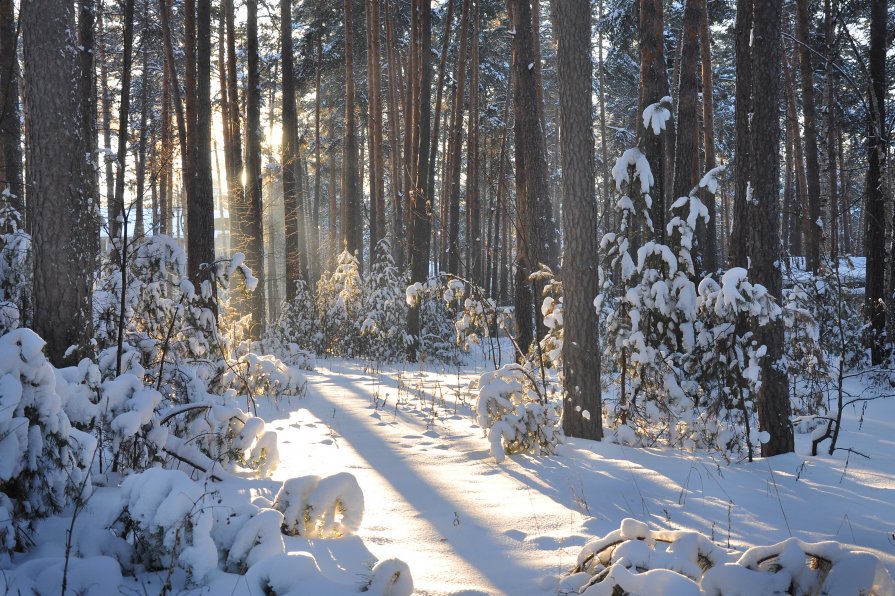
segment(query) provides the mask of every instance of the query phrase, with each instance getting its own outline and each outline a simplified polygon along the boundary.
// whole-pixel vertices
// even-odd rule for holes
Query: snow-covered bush
[[[543,366],[551,367],[562,373],[562,352],[564,337],[563,283],[551,278],[544,288],[544,295],[541,307],[544,325],[547,329],[547,333],[540,341],[540,353]]]
[[[318,317],[314,300],[307,283],[302,279],[295,280],[296,288],[296,294],[293,300],[285,302],[280,317],[268,332],[268,337],[286,346],[295,345],[300,349],[314,353],[322,352],[323,336],[318,326]]]
[[[31,273],[31,237],[21,227],[21,215],[7,203],[0,210],[0,336],[30,321],[30,301],[29,297]],[[4,191],[4,195],[9,191]]]
[[[407,304],[405,298],[406,278],[395,265],[390,240],[384,238],[377,243],[371,270],[365,280],[364,305],[364,319],[361,324],[360,331],[364,339],[363,350],[366,356],[378,362],[399,360],[404,356],[411,339],[407,331]]]
[[[579,553],[576,566],[560,581],[559,593],[593,596],[611,596],[617,594],[649,594],[657,596],[745,596],[755,594],[886,594],[895,592],[895,584],[878,558],[870,553],[853,551],[835,542],[808,543],[792,538],[771,546],[751,548],[741,554],[720,548],[701,533],[682,531],[651,531],[644,523],[631,519],[624,519],[619,529],[589,541]]]
[[[223,396],[207,395],[203,400],[172,408],[161,420],[171,429],[166,444],[167,451],[192,464],[201,464],[206,472],[213,466],[254,471],[263,476],[269,476],[280,463],[276,432],[268,429],[263,419],[251,415],[236,405],[236,395],[231,392]]]
[[[261,355],[250,352],[240,356],[236,360],[228,361],[228,371],[224,374],[223,383],[224,387],[233,389],[242,395],[255,396],[263,395],[273,397],[284,395],[298,396],[304,393],[307,380],[300,367],[288,365],[274,355]]]
[[[722,275],[720,285],[710,277],[705,278],[699,285],[699,322],[697,328],[696,347],[684,366],[699,389],[693,394],[693,416],[688,420],[690,433],[689,438],[696,446],[717,448],[721,450],[738,452],[745,446],[751,455],[752,447],[760,441],[753,415],[755,401],[761,382],[761,364],[766,352],[766,347],[755,342],[753,330],[767,325],[781,316],[781,309],[763,285],[750,283],[745,268],[731,268]]]
[[[316,296],[318,317],[324,352],[331,355],[352,357],[360,354],[360,326],[363,321],[363,284],[357,259],[346,250],[338,256],[336,268],[331,275],[324,274],[318,282]]]
[[[42,350],[45,342],[29,329],[18,329],[0,337],[0,520],[0,554],[23,545],[23,536],[32,520],[60,511],[72,498],[86,498],[90,492],[89,469],[97,443],[90,435],[73,428],[64,408],[66,402],[57,387],[66,381],[58,377]]]
[[[784,352],[785,360],[789,373],[798,378],[797,382],[791,384],[791,389],[794,395],[791,400],[793,414],[801,416],[810,416],[826,413],[825,393],[830,379],[830,371],[824,351],[821,344],[821,328],[817,318],[816,301],[823,289],[823,284],[812,278],[806,283],[797,283],[784,292],[783,315],[785,333]]]
[[[364,497],[355,477],[348,473],[339,473],[328,477],[310,476],[294,478],[286,481],[279,491],[274,502],[274,508],[283,514],[282,526],[283,532],[289,535],[299,535],[311,538],[331,538],[355,534],[359,528],[364,516]]]
[[[149,570],[159,570],[177,566],[186,570],[191,580],[197,582],[218,565],[217,548],[211,536],[214,518],[212,511],[213,499],[209,489],[190,479],[183,471],[154,468],[126,477],[121,487],[121,511],[113,528],[122,537],[133,536],[135,562],[139,562]]]
[[[228,356],[233,339],[222,333],[215,312],[222,316],[223,305],[227,303],[227,288],[239,278],[249,290],[254,290],[258,282],[244,262],[244,255],[236,252],[231,259],[221,259],[205,266],[201,274],[203,279],[197,286],[186,276],[186,254],[173,238],[162,235],[138,237],[128,248],[124,277],[119,263],[107,262],[103,268],[108,273],[98,282],[94,297],[94,316],[99,350],[118,345],[119,325],[121,310],[122,281],[126,282],[123,337],[125,343],[140,351],[142,364],[149,376],[157,376],[168,363],[201,361],[214,368],[223,368],[223,359]]]
[[[627,192],[618,202],[620,232],[605,234],[601,244],[606,253],[601,292],[594,304],[600,314],[608,307],[605,323],[607,329],[606,348],[610,364],[619,371],[618,396],[608,418],[616,427],[616,439],[626,442],[643,442],[650,445],[661,438],[674,445],[681,442],[680,424],[693,404],[689,394],[696,388],[686,381],[682,371],[685,358],[695,348],[695,323],[697,307],[697,294],[694,282],[695,270],[692,253],[698,222],[707,220],[707,210],[696,195],[697,187],[686,197],[680,197],[671,207],[672,217],[666,228],[670,246],[650,238],[656,234],[648,212],[652,200],[649,193],[654,181],[648,162],[638,149],[630,149],[620,158],[613,169],[618,189]],[[632,236],[637,229],[645,240],[636,251],[636,263],[631,253]]]
[[[561,440],[560,417],[560,403],[554,387],[549,383],[540,383],[531,367],[513,363],[502,366],[499,370],[484,373],[479,380],[479,391],[476,409],[478,423],[487,433],[491,445],[490,454],[499,462],[503,461],[506,454],[529,453],[536,455],[550,455],[554,453],[557,445]]]
[[[405,289],[405,299],[408,306],[418,305],[420,310],[420,320],[419,355],[426,359],[455,364],[460,358],[460,352],[456,341],[455,314],[462,302],[464,284],[458,280],[451,280],[445,276],[438,276],[422,282],[416,282]]]

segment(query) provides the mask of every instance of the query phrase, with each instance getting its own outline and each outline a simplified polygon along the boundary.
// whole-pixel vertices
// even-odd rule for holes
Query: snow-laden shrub
[[[99,350],[117,347],[121,314],[122,281],[125,285],[123,341],[141,352],[141,362],[149,376],[157,376],[166,363],[203,361],[213,368],[223,366],[222,360],[229,354],[233,339],[222,333],[215,312],[224,317],[224,306],[227,302],[227,289],[239,278],[250,291],[255,289],[257,280],[245,264],[243,253],[235,253],[231,259],[221,259],[204,266],[201,273],[202,281],[196,285],[187,277],[185,253],[173,238],[162,235],[140,236],[128,246],[125,271],[122,277],[121,263],[108,261],[103,266],[106,275],[99,280],[94,295],[94,319]]]
[[[277,496],[276,509],[265,506],[271,503],[260,497],[250,502],[249,491],[190,480],[183,472],[156,468],[128,477],[122,485],[119,514],[111,529],[120,536],[128,538],[133,545],[132,560],[124,561],[127,570],[138,564],[149,570],[160,570],[178,567],[186,571],[188,583],[199,584],[215,569],[245,576],[240,579],[258,593],[276,594],[299,593],[317,594],[342,593],[351,589],[324,576],[313,556],[308,553],[286,553],[283,531],[311,538],[326,539],[356,533],[363,515],[363,496],[353,476],[344,473],[325,478],[311,477],[286,481]],[[412,593],[412,579],[406,564],[393,558],[375,563],[367,581],[354,589],[375,595],[408,596]],[[302,532],[290,532],[288,522],[299,524]]]
[[[223,564],[225,570],[233,573],[244,574],[250,567],[263,560],[285,553],[285,544],[280,530],[283,518],[281,512],[268,508],[262,508],[250,503],[234,503],[227,501],[222,506],[214,509],[215,523],[212,532],[212,537],[218,547],[219,559]]]
[[[690,391],[692,401],[691,416],[685,420],[688,440],[692,446],[717,448],[723,451],[739,452],[745,446],[749,452],[760,439],[754,419],[754,404],[761,382],[761,365],[766,353],[766,346],[757,344],[752,330],[766,326],[781,316],[781,309],[763,285],[750,283],[745,268],[731,268],[722,275],[720,285],[709,276],[700,282],[696,346],[684,365],[699,391]]]
[[[825,392],[830,380],[830,371],[824,351],[821,345],[821,335],[820,324],[815,315],[816,311],[814,302],[821,287],[812,280],[807,284],[797,284],[784,292],[783,317],[785,335],[784,348],[785,363],[791,375],[798,377],[798,382],[790,384],[794,395],[791,399],[793,415],[810,416],[826,413]]]
[[[895,584],[878,558],[869,553],[852,551],[836,542],[808,543],[792,538],[772,546],[751,548],[741,555],[718,547],[707,537],[697,532],[681,531],[651,531],[644,523],[631,519],[624,519],[619,529],[589,541],[579,553],[576,565],[560,582],[559,593],[593,596],[612,596],[618,594],[648,594],[658,596],[745,596],[755,594],[887,594],[895,591]]]
[[[364,497],[355,477],[348,473],[339,473],[328,477],[309,476],[294,478],[286,481],[279,491],[274,502],[274,508],[283,514],[282,530],[289,535],[299,535],[311,538],[330,538],[356,534],[364,515]]]
[[[539,344],[541,361],[544,366],[551,367],[557,370],[562,374],[562,352],[564,336],[563,286],[561,282],[551,278],[544,288],[544,295],[541,307],[544,325],[547,329],[545,336],[541,339]]]
[[[28,322],[30,318],[31,305],[29,298],[31,282],[31,236],[21,229],[21,215],[7,203],[0,210],[0,336]]]
[[[262,476],[268,476],[278,467],[280,460],[276,432],[268,429],[263,419],[251,415],[235,404],[237,397],[231,392],[224,396],[206,395],[204,400],[172,408],[161,419],[170,429],[165,449],[194,464],[205,462],[205,472],[211,466],[222,466],[226,468],[251,470]]]
[[[209,490],[201,484],[193,481],[182,471],[155,468],[126,477],[121,487],[120,513],[113,529],[121,536],[133,535],[135,559],[149,570],[167,569],[174,566],[183,567],[192,581],[197,582],[218,565],[218,551],[211,535],[214,520],[212,508],[214,501]]]
[[[285,346],[294,345],[301,350],[316,353],[322,352],[323,336],[320,330],[316,307],[314,299],[305,280],[299,279],[295,281],[296,287],[295,299],[284,303],[280,317],[267,333],[269,340]]]
[[[361,590],[375,596],[410,596],[414,590],[413,580],[408,565],[399,559],[388,559],[377,562],[372,568],[370,581]]]
[[[88,359],[84,359],[77,366],[59,370],[57,374],[65,380],[66,410],[73,423],[79,428],[94,435],[100,442],[100,470],[104,469],[105,459],[109,456],[113,457],[112,470],[141,470],[160,460],[160,453],[166,442],[168,430],[159,424],[158,410],[163,400],[162,395],[153,388],[145,386],[140,376],[129,371],[117,377],[103,378],[99,367]]]
[[[485,430],[490,441],[490,453],[499,463],[504,460],[506,454],[527,453],[538,455],[550,455],[554,453],[557,445],[561,440],[559,399],[555,399],[548,383],[540,383],[530,367],[513,363],[502,366],[499,370],[483,373],[479,380],[479,391],[476,409],[478,424]]]
[[[359,329],[364,339],[363,351],[366,356],[378,362],[393,361],[404,357],[411,339],[407,331],[407,304],[405,298],[406,278],[395,265],[390,242],[386,237],[377,243],[371,270],[365,280],[364,303],[364,318]]]
[[[331,275],[324,274],[317,284],[317,310],[324,351],[331,355],[353,357],[360,353],[360,326],[363,321],[363,284],[357,259],[346,250],[338,256],[336,268]]]
[[[438,276],[422,282],[416,282],[405,289],[405,300],[409,307],[418,306],[420,310],[420,333],[418,349],[421,358],[448,363],[457,363],[460,359],[460,352],[456,340],[456,330],[454,326],[455,314],[462,303],[464,284],[456,279],[452,280],[445,276]]]
[[[42,351],[45,342],[30,329],[18,329],[0,337],[0,496],[0,554],[22,546],[23,533],[34,519],[58,512],[73,498],[85,498],[90,492],[89,468],[97,445],[93,437],[72,427],[64,408],[66,402],[57,387],[66,382],[58,376]]]
[[[670,245],[648,239],[655,234],[648,212],[651,201],[652,174],[646,159],[635,149],[625,153],[613,169],[619,190],[625,184],[627,194],[619,200],[619,232],[606,234],[601,243],[606,253],[601,294],[594,303],[599,313],[606,309],[606,349],[610,367],[619,371],[616,403],[606,400],[610,424],[615,426],[617,441],[651,444],[661,439],[673,444],[681,443],[680,420],[689,417],[695,385],[687,382],[682,370],[686,357],[695,347],[695,331],[697,312],[697,291],[694,283],[695,271],[692,253],[698,222],[707,220],[707,210],[696,195],[697,187],[686,197],[680,197],[671,207],[672,215],[666,230]],[[637,228],[648,238],[636,251],[636,263],[630,252],[632,235]],[[613,271],[616,284],[605,275]]]
[[[223,387],[231,388],[243,395],[256,396],[303,395],[307,380],[301,369],[297,366],[289,366],[274,355],[261,355],[250,352],[228,362],[228,369],[223,378]]]

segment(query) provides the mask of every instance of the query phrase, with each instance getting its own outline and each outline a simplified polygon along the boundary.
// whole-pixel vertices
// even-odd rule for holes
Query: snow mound
[[[590,541],[580,551],[576,565],[560,582],[560,592],[598,596],[622,593],[676,596],[682,595],[741,596],[759,594],[895,594],[895,584],[878,558],[869,553],[853,551],[836,542],[809,543],[793,538],[774,545],[750,548],[739,556],[716,545],[701,533],[684,531],[651,531],[644,522],[625,518],[618,530]]]

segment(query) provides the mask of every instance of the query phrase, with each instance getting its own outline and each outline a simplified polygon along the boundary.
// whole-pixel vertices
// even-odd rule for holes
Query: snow
[[[658,135],[666,128],[667,122],[671,117],[671,112],[670,108],[672,101],[671,97],[665,96],[658,102],[651,104],[644,109],[643,116],[643,120],[644,128],[652,130],[654,135]]]
[[[76,523],[68,579],[73,593],[108,594],[128,585],[139,592],[158,593],[168,573],[164,560],[156,570],[125,566],[135,548],[107,530],[123,510],[160,542],[179,541],[174,579],[184,593],[262,594],[349,594],[366,587],[371,594],[555,594],[557,589],[588,594],[611,593],[611,584],[641,594],[754,594],[788,585],[789,577],[813,578],[795,564],[798,553],[806,550],[835,562],[826,581],[838,594],[869,587],[887,595],[895,562],[891,544],[895,466],[883,443],[895,430],[895,399],[879,400],[847,411],[840,443],[871,454],[871,459],[837,456],[809,457],[810,435],[797,435],[797,453],[748,463],[723,464],[709,453],[674,449],[629,447],[638,441],[632,429],[623,425],[609,431],[617,442],[565,439],[554,455],[508,454],[497,464],[477,406],[477,393],[496,398],[519,391],[524,384],[507,370],[494,374],[493,365],[474,352],[462,367],[395,364],[373,372],[364,363],[330,358],[304,374],[307,385],[303,396],[258,396],[259,414],[235,429],[234,445],[241,449],[257,441],[260,428],[276,439],[281,461],[268,479],[224,474],[223,483],[156,467],[98,488]],[[71,511],[37,522],[34,550],[0,562],[0,586],[27,591],[59,585],[64,561],[64,543]],[[626,539],[633,540],[599,558],[609,579],[588,586],[590,572],[568,573],[592,554]],[[40,340],[23,333],[21,347],[5,339],[0,346],[15,358],[2,361],[8,370],[25,354],[39,362]],[[106,386],[108,403],[131,404],[141,393],[126,376]],[[0,407],[21,400],[22,383],[9,371],[0,380]],[[716,288],[730,301],[743,294],[744,273],[735,271]],[[788,571],[773,573],[752,567],[772,553]],[[43,376],[54,384],[73,378],[78,368]],[[700,584],[699,556],[714,562]],[[853,377],[850,390],[860,391],[865,381]],[[90,378],[90,367],[83,366],[80,376]]]

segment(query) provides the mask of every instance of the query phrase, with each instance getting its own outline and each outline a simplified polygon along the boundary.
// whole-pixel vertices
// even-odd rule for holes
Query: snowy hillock
[[[852,550],[836,542],[810,543],[791,538],[770,546],[752,547],[741,553],[721,548],[701,533],[685,531],[650,531],[645,523],[629,518],[622,521],[620,528],[588,542],[578,554],[577,564],[560,583],[559,593],[593,596],[621,594],[649,594],[657,596],[716,595],[730,596],[759,594],[895,594],[895,584],[878,558],[870,553]]]
[[[276,396],[286,399],[304,392],[306,380],[299,363],[287,364],[275,357],[248,352],[228,364],[229,373],[220,378],[206,376],[209,369],[181,363],[169,369],[168,383],[146,386],[138,357],[127,364],[127,372],[115,376],[108,367],[85,358],[77,366],[56,370],[43,353],[44,340],[28,329],[18,329],[0,337],[0,592],[18,594],[74,593],[99,595],[120,592],[129,581],[152,594],[212,587],[212,593],[237,593],[247,585],[253,593],[335,593],[410,594],[413,580],[406,565],[395,559],[379,562],[371,555],[334,573],[291,537],[327,541],[350,540],[362,524],[365,507],[363,491],[353,475],[344,472],[325,477],[307,476],[278,481],[268,479],[280,463],[278,435],[264,420],[239,407],[238,402]],[[216,395],[209,387],[231,387]],[[181,389],[170,393],[171,383]]]

